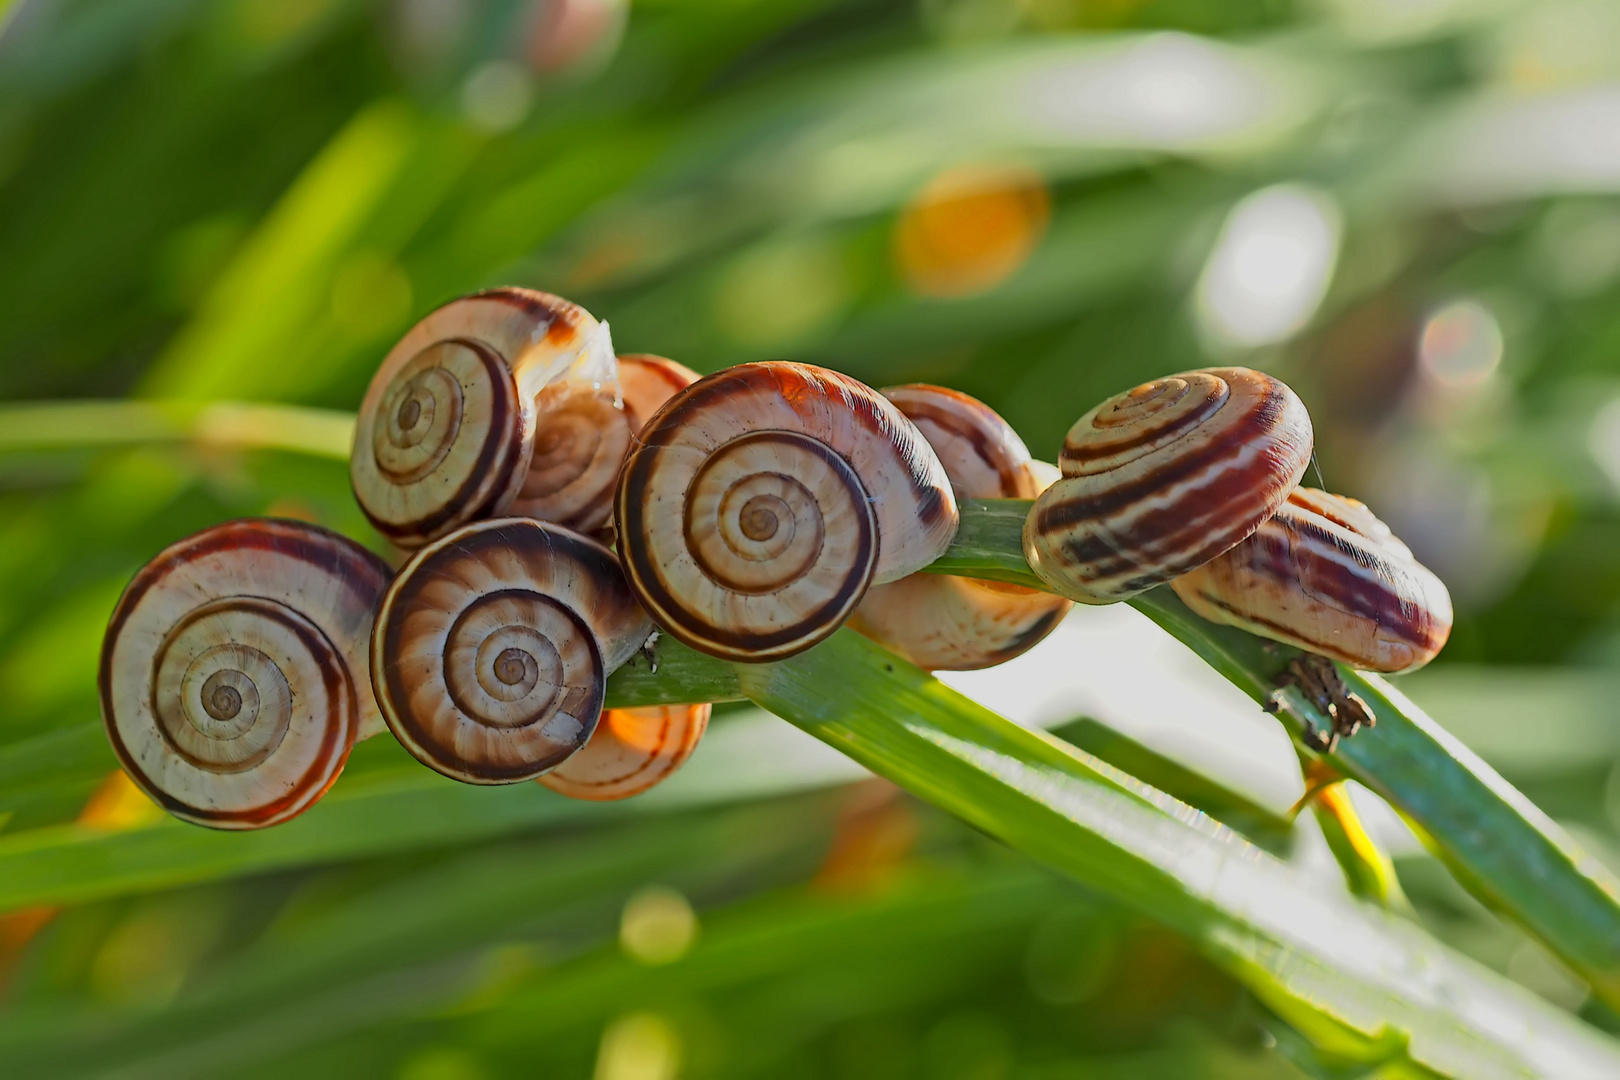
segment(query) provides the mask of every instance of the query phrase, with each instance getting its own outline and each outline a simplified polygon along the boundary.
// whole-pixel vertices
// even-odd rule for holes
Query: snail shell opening
[[[956,506],[942,467],[913,425],[880,395],[852,379],[806,365],[777,362],[741,365],[701,380],[670,399],[642,432],[621,476],[616,512],[631,584],[660,624],[691,647],[726,659],[758,661],[791,656],[830,636],[853,610],[872,582],[903,576],[939,557],[955,532]]]
[[[362,722],[376,711],[363,662],[373,609],[387,582],[387,565],[357,545],[323,529],[295,522],[245,521],[221,525],[173,545],[138,573],[114,610],[103,648],[99,681],[103,718],[114,750],[131,779],[171,813],[195,823],[228,829],[258,828],[290,819],[318,800],[340,773]]]
[[[1454,614],[1447,589],[1364,504],[1314,489],[1300,488],[1252,536],[1209,563],[1172,582],[1172,588],[1195,613],[1210,621],[1232,625],[1365,669],[1393,673],[1416,670],[1437,655],[1449,636]]]
[[[383,715],[391,730],[417,759],[445,775],[470,783],[499,784],[536,778],[584,746],[601,715],[606,676],[646,640],[652,626],[631,597],[613,554],[591,540],[554,525],[519,518],[471,524],[421,550],[402,570],[383,599],[372,642],[371,669]]]
[[[1110,399],[1082,417],[1067,435],[1060,459],[1062,477],[1039,497],[1025,525],[1025,552],[1033,570],[1056,591],[1086,604],[1112,603],[1137,594],[1200,566],[1244,539],[1272,515],[1303,476],[1312,452],[1312,429],[1304,405],[1285,383],[1243,367],[1189,372],[1156,380]]]

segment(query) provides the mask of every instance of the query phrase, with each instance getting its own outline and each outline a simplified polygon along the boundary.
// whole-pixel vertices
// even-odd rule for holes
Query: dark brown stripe
[[[1207,398],[1200,406],[1192,409],[1166,423],[1156,426],[1132,425],[1133,434],[1116,441],[1087,440],[1081,447],[1071,444],[1066,438],[1062,453],[1061,462],[1088,463],[1102,458],[1115,456],[1141,447],[1147,444],[1198,426],[1219,412],[1232,395],[1228,390],[1215,396]],[[1105,430],[1092,427],[1093,433]]]
[[[1263,627],[1266,635],[1354,666],[1359,666],[1366,661],[1362,658],[1356,657],[1334,647],[1331,642],[1308,642],[1298,630],[1235,607],[1202,589],[1197,594],[1205,602],[1229,615],[1234,625],[1248,624],[1254,626]]]
[[[894,403],[901,413],[916,424],[927,420],[969,444],[977,458],[997,475],[999,492],[1002,497],[1017,497],[1022,493],[1017,489],[1023,463],[1015,461],[1005,447],[1006,424],[991,409],[965,395],[954,395],[963,399],[964,405],[979,414],[971,418],[922,402],[910,400]],[[953,483],[961,483],[960,478],[950,475],[946,465],[947,475]]]

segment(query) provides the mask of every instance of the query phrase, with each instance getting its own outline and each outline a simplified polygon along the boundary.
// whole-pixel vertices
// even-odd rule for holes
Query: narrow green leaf
[[[179,442],[224,449],[281,450],[346,461],[351,449],[354,415],[343,411],[265,404],[214,402],[81,401],[0,405],[0,453],[43,452]]]
[[[1413,1061],[1446,1076],[1612,1076],[1620,1067],[1620,1050],[1530,994],[1451,954],[1411,925],[1340,894],[1325,893],[1203,815],[1061,743],[1005,721],[850,631],[842,631],[815,650],[776,664],[739,666],[739,679],[750,697],[881,774],[1009,844],[1177,929],[1317,1043],[1343,1053],[1384,1054],[1393,1034]]]

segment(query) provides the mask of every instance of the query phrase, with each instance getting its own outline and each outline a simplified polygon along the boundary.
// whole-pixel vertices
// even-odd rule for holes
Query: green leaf
[[[1620,1050],[1530,994],[1453,955],[1411,925],[1368,905],[1310,886],[1284,865],[1193,810],[1090,757],[1000,718],[847,629],[808,653],[778,663],[738,667],[748,696],[881,774],[1003,841],[1180,931],[1321,1047],[1382,1061],[1393,1040],[1414,1062],[1446,1076],[1601,1076],[1620,1070]]]

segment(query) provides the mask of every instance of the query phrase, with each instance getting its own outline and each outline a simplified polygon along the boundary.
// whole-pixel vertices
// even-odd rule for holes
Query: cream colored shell
[[[600,716],[607,675],[625,661],[651,634],[652,625],[630,594],[614,555],[598,543],[558,526],[525,519],[498,519],[468,525],[418,552],[390,586],[378,614],[371,650],[371,674],[385,720],[400,742],[423,763],[455,779],[478,784],[510,783],[539,776],[585,745]]]
[[[453,301],[419,321],[390,351],[372,381],[358,415],[351,464],[351,483],[363,511],[380,532],[402,548],[415,548],[468,522],[507,512],[525,491],[542,409],[576,397],[558,393],[536,402],[546,388],[565,382],[578,394],[616,400],[614,361],[607,329],[581,308],[558,297],[528,289],[501,288]],[[559,489],[555,458],[545,460],[546,474],[530,484],[529,499],[540,505]],[[597,485],[612,488],[611,474]],[[557,440],[541,443],[556,452]]]
[[[365,660],[372,615],[390,574],[380,559],[341,536],[302,522],[251,519],[217,526],[170,546],[136,575],[112,614],[102,651],[99,682],[103,717],[112,746],[131,779],[170,812],[192,822],[222,829],[251,829],[284,822],[315,803],[338,776],[361,726],[376,713]]]
[[[881,395],[849,377],[803,364],[771,362],[740,365],[701,380],[673,397],[641,431],[621,476],[616,507],[620,543],[633,589],[660,625],[691,647],[731,660],[760,661],[792,655],[826,638],[849,616],[872,582],[899,579],[939,557],[955,534],[958,512],[944,468],[915,427]]]
[[[1010,584],[919,572],[895,583],[873,586],[850,621],[851,627],[881,643],[913,663],[928,670],[963,670],[990,667],[1023,653],[1043,639],[1071,608],[1071,602],[1059,596]],[[1034,498],[1050,482],[1052,467],[1032,461],[1022,441],[998,414],[978,400],[948,388],[914,383],[881,391],[918,427],[940,458],[959,499]]]

